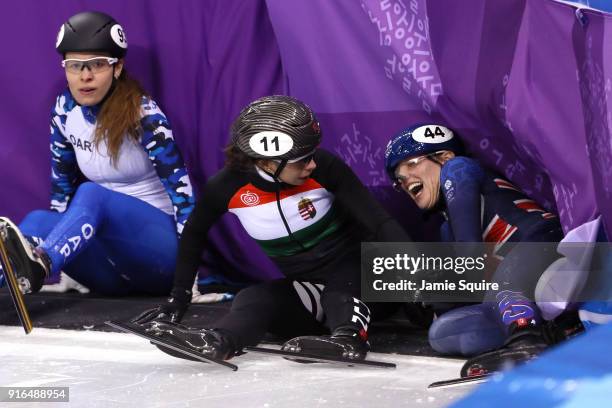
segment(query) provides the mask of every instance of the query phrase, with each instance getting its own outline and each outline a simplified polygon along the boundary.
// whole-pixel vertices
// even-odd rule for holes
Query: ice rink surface
[[[259,355],[243,355],[231,361],[239,366],[237,373],[223,367],[174,358],[163,353],[143,339],[127,334],[87,331],[75,331],[35,328],[31,334],[26,336],[21,328],[0,326],[0,386],[70,387],[70,406],[83,407],[241,407],[351,407],[444,407],[456,401],[473,389],[474,385],[432,390],[426,390],[430,382],[456,377],[462,364],[462,360],[371,353],[368,358],[397,363],[397,369],[358,368],[317,364],[306,365],[287,361],[279,357]],[[68,406],[67,403],[5,403],[13,407],[33,407]]]

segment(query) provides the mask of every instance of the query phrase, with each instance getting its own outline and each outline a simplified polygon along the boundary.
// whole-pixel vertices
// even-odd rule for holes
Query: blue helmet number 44
[[[431,143],[435,144],[442,143],[446,142],[450,140],[454,137],[453,131],[444,126],[438,126],[427,125],[416,128],[412,133],[412,138],[416,141],[429,144]]]

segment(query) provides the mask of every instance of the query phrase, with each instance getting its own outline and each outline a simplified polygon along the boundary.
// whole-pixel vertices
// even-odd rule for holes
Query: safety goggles
[[[66,59],[61,62],[62,67],[68,72],[75,74],[79,74],[81,72],[86,68],[91,72],[95,74],[106,71],[111,68],[112,65],[118,63],[118,58],[104,57],[95,57],[88,59]]]
[[[424,160],[429,158],[440,154],[445,151],[439,151],[432,153],[426,155],[406,160],[402,161],[400,164],[405,167],[410,171],[414,169],[418,164]],[[400,166],[399,164],[396,168],[395,177],[393,181],[393,186],[395,190],[402,191],[402,185],[406,183],[408,179],[404,176],[396,174]]]
[[[287,163],[298,163],[304,165],[306,165],[310,163],[314,158],[315,152],[316,154],[316,149],[311,152],[307,154],[294,159],[288,160]],[[280,163],[281,161],[279,160],[275,160],[275,162]]]

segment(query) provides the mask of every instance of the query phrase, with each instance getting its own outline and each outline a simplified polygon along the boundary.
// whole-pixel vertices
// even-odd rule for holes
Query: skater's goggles
[[[311,152],[307,154],[293,159],[287,160],[287,163],[297,163],[305,166],[306,165],[310,163],[314,158],[315,152],[316,154],[316,149]],[[279,163],[282,161],[280,160],[275,160],[275,162]]]
[[[403,161],[396,167],[395,172],[395,177],[393,180],[393,185],[394,189],[398,191],[402,191],[402,185],[406,183],[408,179],[404,176],[398,174],[397,172],[399,169],[400,165],[404,166],[409,171],[415,169],[418,164],[422,161],[428,158],[433,157],[440,154],[445,151],[436,151],[438,152],[431,153],[421,156]]]
[[[95,74],[100,73],[106,71],[111,68],[112,65],[118,63],[118,58],[104,57],[93,57],[95,58],[83,59],[66,59],[61,62],[62,67],[68,72],[75,74],[78,74],[86,68],[91,72]]]

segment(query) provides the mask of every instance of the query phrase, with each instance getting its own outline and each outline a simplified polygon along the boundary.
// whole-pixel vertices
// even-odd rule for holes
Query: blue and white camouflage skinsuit
[[[37,210],[28,214],[20,225],[22,232],[34,241],[47,253],[51,261],[51,279],[63,271],[95,292],[112,295],[123,295],[131,293],[166,294],[171,290],[177,250],[177,240],[194,205],[191,183],[167,119],[156,103],[147,97],[142,97],[140,122],[142,129],[140,141],[125,136],[116,161],[111,162],[104,140],[96,146],[93,140],[100,106],[80,106],[67,90],[58,96],[51,116],[51,152],[52,156],[51,211]],[[79,185],[80,173],[90,180]]]

